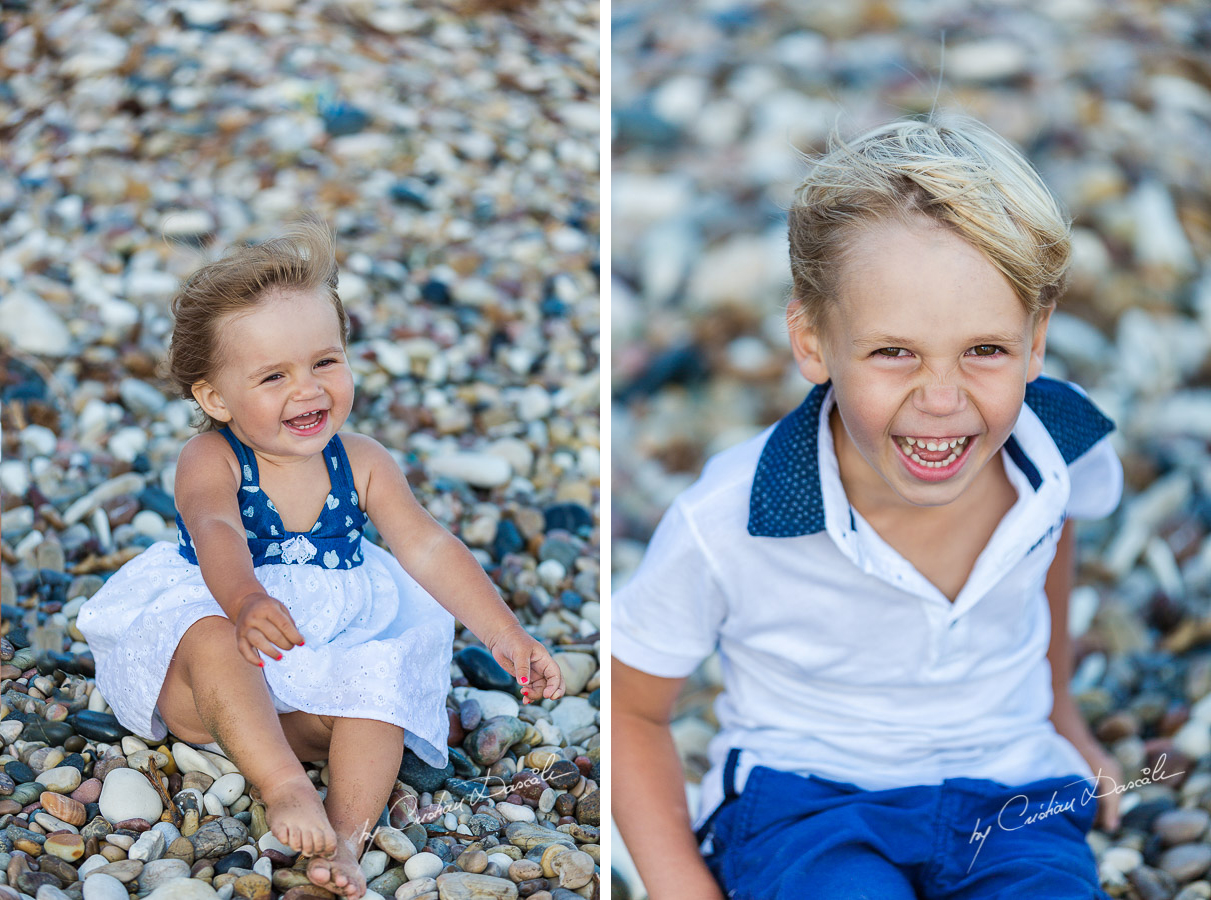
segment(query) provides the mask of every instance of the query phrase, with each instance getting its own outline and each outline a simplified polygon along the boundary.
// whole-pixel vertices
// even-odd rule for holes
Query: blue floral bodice
[[[266,564],[310,564],[329,569],[350,569],[362,564],[361,536],[368,517],[358,506],[358,499],[349,462],[339,435],[334,435],[323,451],[330,482],[330,491],[317,521],[308,532],[291,532],[286,530],[273,502],[260,487],[258,469],[254,453],[230,432],[229,427],[219,431],[232,447],[240,464],[242,475],[239,502],[254,567]],[[197,558],[193,542],[179,513],[177,519],[179,553],[188,561],[196,565]]]

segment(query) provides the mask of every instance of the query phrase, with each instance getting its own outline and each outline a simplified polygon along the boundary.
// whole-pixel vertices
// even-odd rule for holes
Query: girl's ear
[[[787,321],[791,346],[797,366],[805,378],[815,384],[823,384],[829,380],[828,366],[823,351],[823,335],[821,330],[809,324],[798,300],[792,300],[787,309]]]
[[[206,414],[214,420],[222,422],[229,422],[232,417],[218,391],[207,382],[201,381],[194,384],[191,389],[195,400]]]
[[[1054,308],[1054,304],[1039,311],[1034,317],[1033,332],[1027,376],[1027,383],[1035,380],[1042,372],[1044,363],[1046,336],[1050,318]]]

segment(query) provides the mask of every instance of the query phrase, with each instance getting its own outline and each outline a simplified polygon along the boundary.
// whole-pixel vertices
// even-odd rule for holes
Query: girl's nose
[[[309,372],[296,380],[294,393],[297,398],[308,398],[313,397],[319,394],[321,390],[321,386],[319,381],[314,374]]]
[[[917,410],[931,416],[948,416],[962,411],[965,407],[965,394],[958,386],[949,384],[933,382],[919,387],[914,393],[914,404]]]

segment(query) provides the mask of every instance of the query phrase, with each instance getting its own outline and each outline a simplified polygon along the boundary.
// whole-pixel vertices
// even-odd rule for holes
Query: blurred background
[[[1211,603],[1211,458],[1211,269],[1211,5],[1206,2],[955,2],[940,0],[793,3],[710,0],[695,5],[621,2],[612,7],[612,559],[616,586],[632,572],[662,511],[698,474],[707,456],[755,434],[798,405],[809,387],[792,366],[783,318],[789,283],[784,211],[805,168],[798,154],[820,152],[834,126],[847,135],[900,116],[926,114],[935,106],[977,116],[1023,148],[1070,213],[1075,228],[1071,286],[1051,324],[1046,372],[1079,382],[1119,425],[1113,439],[1126,469],[1126,497],[1114,516],[1080,528],[1080,573],[1070,616],[1079,661],[1073,688],[1089,721],[1132,778],[1167,752],[1167,771],[1187,774],[1127,794],[1120,833],[1092,835],[1107,890],[1116,896],[1173,897],[1184,883],[1200,881],[1186,897],[1210,897],[1211,846],[1205,838],[1211,801]],[[711,704],[719,688],[718,667],[709,659],[687,683],[673,726],[692,796],[715,725]],[[643,894],[622,852],[614,857],[636,897]]]
[[[483,703],[567,765],[558,814],[592,830],[598,759],[599,347],[600,10],[595,0],[348,0],[204,0],[12,1],[0,4],[0,488],[5,715],[2,763],[11,761],[25,712],[28,669],[36,655],[60,681],[43,685],[105,713],[74,618],[79,606],[117,567],[157,539],[175,540],[173,481],[178,451],[193,433],[194,403],[174,397],[156,372],[172,328],[167,307],[180,279],[236,242],[271,237],[305,209],[320,213],[335,229],[357,395],[347,428],[372,435],[392,450],[427,510],[468,544],[529,629],[559,650],[571,684],[563,702],[522,712],[492,659],[461,652],[453,670],[451,745],[462,745],[474,717],[458,715],[469,691],[493,695]],[[448,774],[413,771],[407,783],[439,789]],[[13,783],[0,780],[0,818],[12,819]],[[462,755],[459,777],[482,773],[490,763]],[[492,771],[517,767],[517,750]],[[460,629],[455,651],[476,641]],[[34,722],[63,739],[63,727]],[[530,726],[544,719],[541,742]]]

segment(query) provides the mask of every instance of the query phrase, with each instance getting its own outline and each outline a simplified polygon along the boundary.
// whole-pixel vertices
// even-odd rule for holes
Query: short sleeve
[[[1108,438],[1103,438],[1068,466],[1071,489],[1067,512],[1071,519],[1097,519],[1109,515],[1119,504],[1123,488],[1123,467]]]
[[[677,678],[688,676],[715,648],[727,605],[712,562],[698,532],[678,501],[663,516],[633,577],[612,596],[611,633],[611,653],[624,664],[658,677]]]

